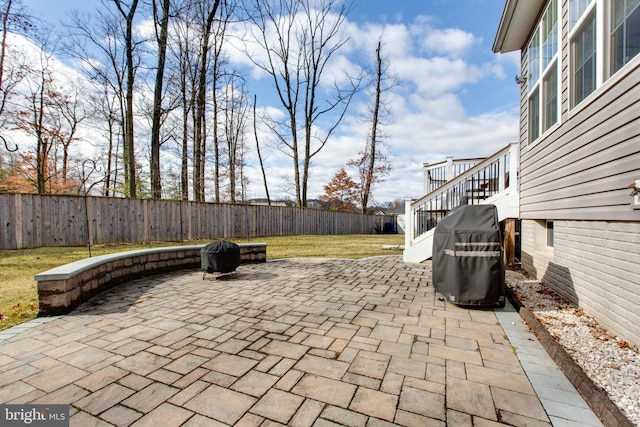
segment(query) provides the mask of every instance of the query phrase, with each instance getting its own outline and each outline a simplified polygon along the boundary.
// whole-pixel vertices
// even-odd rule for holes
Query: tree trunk
[[[47,159],[49,150],[47,138],[44,135],[44,109],[45,83],[44,70],[42,70],[43,75],[41,77],[40,82],[40,86],[37,98],[33,99],[35,132],[37,141],[37,157],[36,161],[37,167],[37,188],[38,194],[46,194],[46,187],[45,187],[47,171]]]
[[[114,134],[113,125],[111,119],[109,119],[108,124],[108,140],[107,163],[105,173],[105,185],[103,191],[103,196],[109,196],[111,185],[112,155],[113,157],[113,132]]]
[[[133,56],[134,51],[133,38],[133,20],[137,6],[139,0],[133,0],[128,11],[124,11],[121,0],[113,0],[121,14],[126,21],[125,50],[126,60],[126,78],[125,101],[125,118],[123,146],[125,169],[125,180],[129,180],[125,184],[127,196],[131,198],[136,198],[137,189],[135,156],[134,141],[134,129],[133,102],[135,74]]]
[[[182,104],[183,112],[182,118],[183,122],[182,144],[181,163],[181,190],[182,200],[188,201],[188,126],[188,121],[189,111],[187,97],[186,78],[184,74],[181,77]]]
[[[381,40],[379,40],[376,50],[376,61],[377,66],[376,71],[376,79],[375,98],[372,119],[371,137],[369,146],[370,152],[369,160],[365,156],[365,161],[368,161],[364,185],[362,201],[362,213],[366,214],[367,207],[374,177],[376,154],[377,131],[378,129],[380,105],[382,70],[381,45]]]
[[[2,21],[2,37],[0,47],[0,90],[2,93],[2,99],[0,99],[0,118],[4,112],[6,101],[8,95],[5,91],[4,82],[4,66],[6,54],[6,39],[8,31],[8,22],[9,16],[11,9],[12,4],[12,0],[8,0],[7,2]]]
[[[204,201],[204,160],[206,148],[206,100],[207,78],[207,69],[209,53],[209,43],[213,21],[219,5],[219,0],[215,0],[213,6],[209,11],[203,27],[203,34],[201,42],[201,52],[199,68],[196,107],[195,138],[194,145],[194,197],[196,201]]]
[[[151,179],[152,197],[159,200],[162,196],[162,190],[160,164],[160,136],[162,113],[162,105],[163,85],[167,44],[170,0],[163,0],[162,7],[162,16],[160,22],[160,32],[157,36],[158,48],[158,58],[154,92],[151,138],[151,165],[150,169]],[[157,13],[156,0],[153,0],[154,18],[157,17]]]
[[[271,201],[268,188],[267,182],[267,178],[261,153],[257,129],[257,120],[256,111],[257,97],[258,96],[254,95],[253,114],[253,121],[254,133],[256,144],[256,148],[261,170],[265,191],[268,205],[271,206]]]
[[[214,75],[212,91],[213,107],[213,134],[214,156],[214,188],[215,202],[220,204],[220,156],[218,131],[219,109],[217,91],[217,72],[218,62],[217,57],[214,60]]]

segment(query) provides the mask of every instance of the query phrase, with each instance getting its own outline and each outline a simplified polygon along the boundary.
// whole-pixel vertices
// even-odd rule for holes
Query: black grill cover
[[[208,273],[218,272],[221,273],[229,273],[235,271],[240,264],[240,247],[236,244],[232,242],[222,240],[208,244],[201,249],[201,268]]]
[[[465,205],[456,208],[449,212],[447,216],[439,222],[434,232],[432,261],[434,287],[445,296],[446,300],[459,305],[480,306],[504,305],[505,268],[503,258],[503,243],[497,215],[497,208],[493,205]]]

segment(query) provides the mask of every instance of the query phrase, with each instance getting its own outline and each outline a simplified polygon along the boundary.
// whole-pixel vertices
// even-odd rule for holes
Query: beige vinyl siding
[[[528,94],[527,83],[523,83],[520,87],[521,88],[520,105],[520,142],[521,150],[526,150],[528,141]],[[525,46],[522,50],[521,69],[521,76],[528,76],[528,51]]]
[[[640,176],[640,62],[635,60],[634,65],[608,80],[580,105],[569,111],[569,74],[568,1],[564,0],[562,4],[561,23],[561,100],[560,123],[536,141],[528,141],[527,126],[527,92],[524,86],[521,92],[521,110],[520,211],[522,219],[638,220],[639,211],[631,211],[629,192],[626,186]],[[525,76],[527,64],[526,50],[523,46],[522,63],[522,72]]]
[[[552,252],[540,244],[540,235],[544,230],[542,221],[524,220],[522,224],[522,264],[527,271],[553,290],[581,307],[591,315],[604,327],[636,345],[640,345],[640,276],[633,254],[640,254],[640,222],[594,221],[554,221],[555,246]]]
[[[557,128],[523,152],[521,156],[521,218],[585,219],[626,220],[638,220],[638,212],[629,208],[630,198],[626,186],[635,179],[640,177],[640,121],[638,107],[640,103],[640,68],[636,62],[635,68],[623,79],[614,78],[597,91],[587,104],[567,113],[563,112],[564,122]]]
[[[640,345],[640,279],[635,260],[640,252],[640,210],[630,209],[631,199],[627,185],[640,177],[640,56],[636,58],[602,84],[580,104],[570,110],[570,50],[568,34],[568,0],[563,0],[562,6],[560,122],[535,141],[529,141],[526,129],[528,112],[526,86],[521,91],[521,126],[526,126],[521,133],[520,177],[521,261],[526,271],[560,294],[582,307],[604,327],[636,345]],[[545,237],[546,221],[554,222],[554,248],[547,247]],[[522,52],[522,69],[527,70],[526,44]]]

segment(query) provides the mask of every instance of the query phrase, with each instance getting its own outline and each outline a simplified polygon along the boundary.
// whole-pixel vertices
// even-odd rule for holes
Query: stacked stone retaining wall
[[[113,287],[141,277],[182,269],[199,268],[201,264],[201,250],[204,245],[194,245],[192,246],[179,246],[138,250],[105,255],[85,259],[70,263],[36,275],[39,304],[39,316],[67,314],[83,302],[100,293]],[[241,264],[266,262],[266,243],[245,243],[240,245]]]

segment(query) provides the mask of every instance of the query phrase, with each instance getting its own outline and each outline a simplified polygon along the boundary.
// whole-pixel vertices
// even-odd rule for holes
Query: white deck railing
[[[497,205],[500,222],[507,218],[517,218],[519,214],[519,203],[517,190],[518,148],[518,143],[511,143],[502,149],[418,200],[406,202],[405,248],[404,257],[404,262],[420,262],[431,258],[431,249],[433,230],[441,219],[452,209],[463,204],[482,204],[491,203]]]

